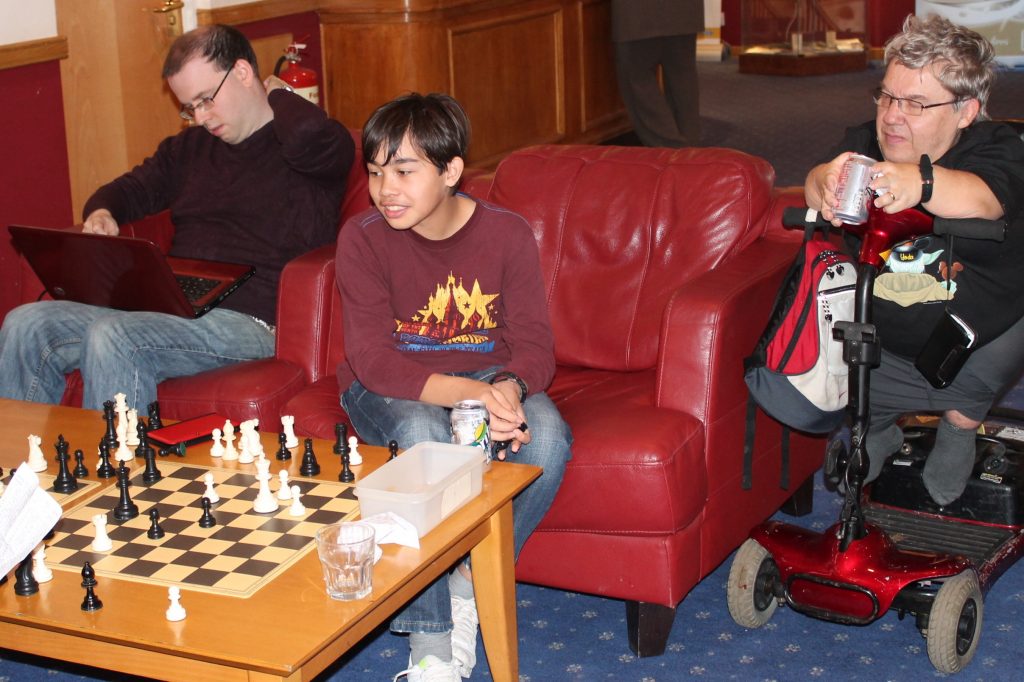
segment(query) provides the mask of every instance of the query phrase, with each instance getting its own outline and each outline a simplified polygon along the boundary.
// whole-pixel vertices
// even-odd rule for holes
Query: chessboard
[[[77,479],[78,487],[76,490],[69,493],[59,493],[53,490],[53,484],[56,476],[45,472],[39,472],[37,475],[39,479],[39,484],[42,489],[47,492],[60,504],[65,507],[74,502],[95,491],[101,484],[96,480],[87,480],[83,478]],[[5,475],[1,479],[5,487],[9,485],[16,469],[5,471]]]
[[[359,511],[352,485],[304,478],[291,478],[288,483],[299,486],[306,511],[300,518],[289,515],[289,502],[282,502],[277,512],[259,514],[251,509],[259,487],[253,473],[162,461],[157,465],[164,477],[152,484],[143,483],[141,469],[131,476],[130,496],[139,508],[139,516],[122,523],[113,518],[112,511],[120,499],[116,486],[66,511],[46,549],[46,559],[50,568],[80,573],[84,562],[90,561],[98,577],[122,579],[238,597],[249,597],[315,547],[315,532],[324,525],[352,519]],[[200,500],[206,488],[204,476],[212,472],[220,500],[211,507],[217,525],[204,529],[197,524],[202,512]],[[92,516],[107,513],[109,536],[114,546],[107,552],[94,552],[90,546],[95,536]],[[157,541],[146,536],[151,524],[148,511],[156,505],[165,535]]]

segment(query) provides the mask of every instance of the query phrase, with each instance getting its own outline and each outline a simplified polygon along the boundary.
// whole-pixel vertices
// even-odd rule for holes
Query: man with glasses
[[[980,34],[936,16],[923,20],[911,15],[885,48],[885,77],[873,96],[877,107],[875,120],[849,130],[828,161],[812,169],[805,182],[805,201],[835,225],[836,191],[841,168],[853,152],[879,160],[872,168],[875,206],[890,214],[915,206],[937,217],[1001,219],[1008,225],[1003,243],[926,235],[895,247],[875,286],[874,319],[883,348],[881,365],[873,371],[870,388],[871,420],[866,444],[870,461],[869,482],[879,475],[886,457],[898,450],[904,438],[896,420],[905,412],[942,414],[934,445],[922,474],[929,494],[942,507],[961,497],[975,462],[975,433],[996,398],[1019,377],[1024,366],[1024,143],[1010,127],[988,120],[986,108],[995,76],[993,48]],[[950,385],[936,389],[915,366],[915,360],[925,349],[945,351],[941,325],[952,314],[961,319],[976,336],[974,350]]]
[[[9,313],[0,332],[0,397],[54,403],[62,400],[66,374],[79,367],[84,379],[83,407],[97,409],[119,392],[126,394],[129,405],[142,409],[156,398],[156,384],[167,378],[194,374],[235,362],[273,355],[279,277],[285,264],[299,254],[334,241],[348,172],[354,157],[354,143],[346,129],[273,76],[261,81],[251,44],[238,30],[225,26],[207,26],[182,35],[171,45],[162,74],[181,105],[181,116],[193,124],[160,144],[155,153],[129,172],[98,189],[84,206],[84,231],[116,236],[120,225],[169,209],[175,228],[171,256],[237,262],[255,266],[256,274],[218,307],[197,320],[155,313],[126,312],[62,301],[44,301],[21,306]]]

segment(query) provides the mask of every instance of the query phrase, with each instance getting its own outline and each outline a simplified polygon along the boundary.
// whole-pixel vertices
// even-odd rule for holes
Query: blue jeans
[[[555,406],[545,393],[528,396],[523,406],[532,441],[509,458],[514,461],[543,467],[543,474],[513,500],[514,547],[516,557],[532,532],[549,508],[560,485],[566,464],[571,456],[572,433]],[[357,381],[342,396],[342,403],[360,437],[370,445],[383,445],[393,438],[403,450],[423,441],[451,442],[450,410],[418,401],[391,398],[372,393]],[[393,632],[446,632],[453,629],[447,573],[422,592],[399,613],[389,626]],[[462,375],[487,382],[499,368]]]
[[[64,301],[41,301],[20,306],[9,312],[0,331],[0,397],[55,404],[59,403],[65,390],[65,375],[80,368],[84,382],[83,408],[101,409],[104,401],[113,400],[116,393],[125,393],[127,404],[144,412],[147,405],[157,399],[157,383],[168,378],[190,375],[240,361],[271,356],[274,351],[274,334],[250,316],[239,312],[218,308],[197,319],[188,319],[160,313],[128,312]]]

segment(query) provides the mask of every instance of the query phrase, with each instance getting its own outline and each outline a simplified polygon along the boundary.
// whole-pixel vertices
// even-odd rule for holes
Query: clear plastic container
[[[481,492],[484,456],[478,447],[432,442],[424,442],[411,447],[395,459],[389,461],[356,484],[354,492],[360,503],[360,513],[363,518],[385,512],[393,512],[413,524],[421,537],[443,520]]]

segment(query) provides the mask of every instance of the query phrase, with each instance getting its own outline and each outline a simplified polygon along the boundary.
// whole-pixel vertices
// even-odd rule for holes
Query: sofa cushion
[[[281,415],[292,415],[296,417],[294,427],[297,434],[325,439],[334,439],[334,427],[336,423],[347,423],[350,434],[356,435],[349,419],[340,404],[340,394],[336,377],[332,374],[308,385],[294,395],[282,408]]]

